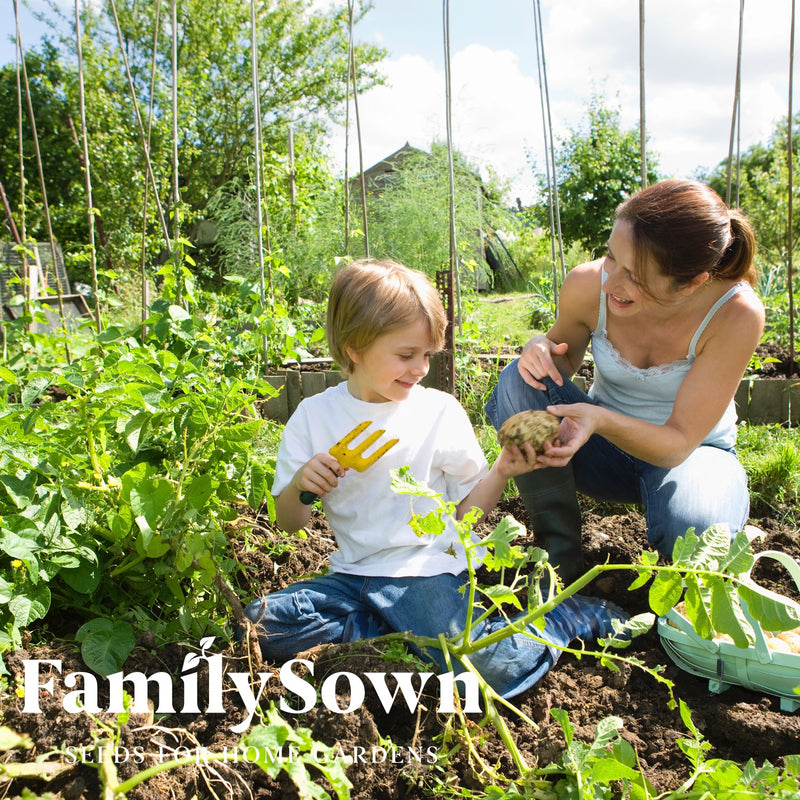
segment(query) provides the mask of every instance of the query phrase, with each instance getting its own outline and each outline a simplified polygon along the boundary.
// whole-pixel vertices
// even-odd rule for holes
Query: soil
[[[676,789],[689,775],[689,763],[677,744],[687,733],[677,710],[670,709],[665,687],[640,669],[624,666],[616,674],[591,659],[563,655],[547,677],[515,701],[537,728],[505,714],[527,764],[543,766],[558,760],[565,745],[563,730],[549,711],[558,707],[567,711],[578,740],[593,742],[596,724],[611,714],[622,719],[624,738],[635,747],[643,771],[658,793]],[[397,704],[388,715],[369,690],[363,704],[350,713],[336,713],[320,703],[303,715],[284,715],[292,724],[306,727],[314,738],[358,760],[346,769],[356,800],[392,800],[431,797],[437,781],[446,781],[453,791],[481,788],[463,748],[446,757],[442,734],[447,715],[436,714],[436,693],[426,694],[422,706],[413,714]],[[7,752],[0,762],[59,761],[53,750],[69,746],[73,754],[86,745],[86,764],[72,755],[49,782],[32,778],[0,781],[0,798],[21,798],[28,791],[66,800],[97,800],[103,796],[97,764],[92,764],[93,741],[110,736],[117,722],[110,714],[65,713],[63,679],[69,672],[86,670],[73,644],[64,643],[18,651],[5,659],[12,674],[0,713],[0,724],[30,737],[32,748]],[[654,629],[634,641],[628,652],[649,666],[664,665],[664,677],[674,683],[675,696],[687,702],[695,723],[711,746],[705,757],[782,764],[782,756],[800,752],[800,716],[782,712],[776,698],[733,686],[720,695],[710,694],[708,681],[680,670],[669,660]],[[224,713],[175,713],[153,719],[153,714],[135,714],[120,727],[114,766],[120,781],[169,756],[164,754],[233,751],[241,737],[229,730],[246,716],[236,693],[225,694]],[[232,798],[274,800],[298,796],[285,771],[272,778],[253,763],[202,765],[197,763],[158,774],[127,793],[129,800]],[[243,598],[275,590],[324,566],[334,542],[324,518],[315,512],[306,539],[293,539],[293,548],[275,547],[287,538],[262,520],[255,520],[248,546],[237,553],[244,568],[239,589]],[[633,563],[647,546],[643,516],[631,508],[586,506],[584,532],[587,563]],[[324,648],[303,656],[314,661],[316,686],[331,673],[408,672],[416,668],[398,656],[388,657],[370,641]],[[184,709],[180,676],[186,656],[198,650],[196,643],[155,646],[143,636],[124,668],[125,674],[167,672],[174,676],[174,709]],[[25,659],[61,659],[61,676],[42,665],[40,681],[55,678],[49,691],[41,691],[41,714],[22,714],[22,700],[12,692],[22,677]],[[594,582],[584,592],[610,599],[634,614],[647,611],[647,587],[628,592],[631,579],[619,572],[614,579]],[[765,532],[755,549],[778,549],[800,558],[796,534],[770,518],[754,518],[752,522]],[[796,588],[777,561],[761,560],[752,574],[763,586],[797,597]],[[483,757],[513,779],[514,767],[496,735],[488,731],[479,745]],[[219,640],[212,650],[222,653],[228,672],[248,672],[246,644],[226,645]],[[486,523],[491,527],[509,512],[525,523],[525,512],[517,499],[503,500]],[[271,679],[262,697],[278,702],[287,690]],[[337,701],[346,707],[348,696],[340,692]],[[263,665],[259,670],[269,673],[279,665]],[[205,707],[201,679],[200,709]]]
[[[752,370],[753,375],[762,378],[793,378],[800,377],[800,363],[795,356],[794,360],[789,349],[772,342],[758,344],[755,355],[759,368]]]

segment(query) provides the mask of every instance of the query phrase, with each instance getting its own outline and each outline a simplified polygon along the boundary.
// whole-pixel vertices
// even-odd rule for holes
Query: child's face
[[[368,347],[360,352],[347,350],[353,364],[348,383],[351,393],[357,398],[367,402],[400,401],[406,399],[413,388],[429,371],[429,359],[433,349],[427,320],[422,318],[416,322],[393,330],[376,338]]]

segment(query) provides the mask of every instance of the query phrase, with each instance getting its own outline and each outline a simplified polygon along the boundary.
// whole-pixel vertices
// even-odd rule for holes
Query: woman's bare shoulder
[[[728,325],[738,326],[748,321],[751,325],[763,327],[765,312],[761,299],[755,291],[747,288],[734,294],[719,310],[718,317],[723,326]]]
[[[602,269],[604,258],[600,258],[593,261],[580,264],[571,269],[567,275],[566,281],[575,282],[587,282],[589,283],[596,282],[599,288]]]
[[[568,274],[562,287],[562,301],[572,307],[576,311],[580,311],[579,316],[586,317],[589,311],[596,312],[600,300],[602,267],[603,259],[581,264],[573,268]]]
[[[762,335],[765,321],[765,312],[763,304],[756,292],[746,289],[738,292],[720,307],[698,343],[697,353],[707,350],[719,353],[731,352],[740,347],[751,355]]]

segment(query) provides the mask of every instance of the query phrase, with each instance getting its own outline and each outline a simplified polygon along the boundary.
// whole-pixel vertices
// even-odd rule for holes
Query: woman
[[[615,502],[644,504],[648,539],[665,557],[671,557],[675,540],[693,526],[699,534],[713,523],[727,523],[733,532],[744,527],[750,508],[745,473],[735,454],[736,420],[733,396],[763,331],[764,308],[753,290],[755,242],[749,223],[738,211],[730,211],[714,191],[698,181],[670,180],[649,186],[619,206],[605,257],[572,269],[562,287],[558,317],[546,335],[535,336],[525,345],[522,355],[504,370],[485,410],[497,429],[508,416],[524,409],[543,407],[562,418],[558,442],[539,456],[533,470],[515,479],[537,539],[566,583],[582,573],[581,524],[576,492]],[[588,396],[570,382],[591,343],[596,369]]]

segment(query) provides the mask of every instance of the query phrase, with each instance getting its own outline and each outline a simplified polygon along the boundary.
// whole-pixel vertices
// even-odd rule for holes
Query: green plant
[[[737,436],[737,449],[748,478],[753,515],[776,514],[791,525],[797,522],[797,507],[800,496],[800,431],[778,425],[740,425]]]
[[[218,753],[206,751],[162,762],[140,772],[120,783],[116,781],[116,773],[106,776],[104,783],[112,792],[110,800],[116,797],[122,798],[133,788],[157,774],[186,765],[209,765],[218,762],[240,762],[255,763],[273,779],[284,771],[294,784],[301,800],[330,800],[330,795],[312,779],[310,768],[324,775],[339,800],[349,800],[352,785],[344,772],[351,759],[337,754],[337,750],[314,740],[310,730],[302,727],[291,727],[280,715],[272,704],[264,714],[264,721],[244,735],[238,747]]]
[[[528,283],[532,298],[529,305],[529,328],[541,331],[547,331],[555,321],[557,311],[555,293],[551,276],[541,275]]]
[[[649,584],[649,603],[654,614],[665,615],[685,595],[686,614],[699,635],[710,639],[716,634],[727,634],[741,648],[753,643],[755,635],[740,606],[745,601],[753,617],[768,630],[788,630],[800,623],[800,617],[793,602],[744,581],[755,560],[747,533],[739,532],[732,541],[727,526],[712,527],[698,537],[691,529],[676,542],[671,564],[661,565],[657,552],[643,552],[637,564],[598,564],[567,587],[561,587],[542,550],[524,552],[512,542],[522,527],[508,516],[478,544],[470,533],[480,512],[474,509],[461,520],[455,520],[455,506],[415,480],[404,467],[393,474],[393,489],[402,494],[423,495],[438,501],[438,507],[424,516],[414,516],[411,525],[421,534],[438,534],[444,529],[445,517],[455,524],[467,558],[467,610],[464,630],[456,637],[432,639],[406,634],[388,636],[411,642],[418,648],[439,647],[449,667],[456,660],[475,676],[484,702],[484,718],[478,723],[467,719],[459,707],[441,735],[446,754],[464,746],[477,773],[485,783],[512,783],[482,757],[480,743],[489,727],[494,729],[507,749],[519,774],[515,780],[525,789],[543,789],[534,782],[546,774],[527,765],[499,708],[503,707],[527,725],[537,727],[520,709],[496,694],[470,662],[473,654],[519,632],[538,639],[531,626],[541,625],[545,614],[606,571],[632,571],[637,573],[630,590]],[[576,797],[611,797],[611,793],[587,794],[591,776],[605,774],[607,781],[625,781],[635,796],[649,796],[650,787],[637,769],[635,753],[618,735],[620,721],[611,719],[601,724],[594,746],[572,743],[567,719],[559,716],[570,746],[560,767],[576,785]],[[598,641],[600,650],[562,648],[580,657],[592,656],[613,670],[622,662],[638,667],[669,689],[671,707],[675,706],[672,683],[662,675],[660,667],[649,667],[634,657],[616,651],[627,644],[627,639],[645,632],[653,624],[653,614],[644,614],[614,625],[614,635]],[[492,614],[503,614],[510,624],[477,639],[472,635],[478,624]],[[483,550],[482,563],[486,569],[500,573],[500,583],[483,586],[477,582],[478,549]],[[546,576],[547,591],[542,594],[542,579]],[[516,614],[512,624],[508,613]]]
[[[574,795],[579,798],[610,798],[614,796],[612,784],[618,781],[623,785],[628,796],[649,797],[654,790],[641,770],[635,750],[621,735],[623,721],[617,717],[606,717],[597,724],[595,740],[587,744],[574,739],[574,730],[565,712],[560,709],[552,709],[551,713],[558,721],[564,733],[566,744],[560,763],[535,771],[540,776],[564,775],[553,787],[558,797]]]
[[[86,662],[104,674],[118,666],[133,646],[132,630],[147,628],[164,637],[222,630],[220,598],[236,565],[229,552],[226,527],[236,516],[235,503],[246,503],[255,508],[270,502],[267,467],[252,455],[252,442],[263,423],[253,405],[259,396],[269,396],[275,390],[258,380],[247,381],[226,375],[225,363],[217,360],[211,333],[198,337],[195,322],[181,310],[170,306],[152,328],[157,342],[168,340],[170,350],[154,343],[142,344],[115,327],[103,332],[81,360],[21,376],[0,366],[4,388],[0,409],[0,651],[19,645],[21,632],[46,615],[54,598],[73,611],[76,621],[92,621],[81,633]]]
[[[121,726],[128,722],[129,712],[118,715],[114,727],[94,717],[94,721],[101,729],[93,733],[93,747],[85,749],[88,757],[79,762],[97,769],[104,800],[122,800],[136,787],[161,773],[189,765],[195,766],[202,770],[213,769],[215,763],[238,763],[255,764],[272,778],[277,778],[283,771],[293,783],[301,800],[330,800],[330,794],[314,780],[315,773],[323,775],[339,800],[349,800],[352,785],[344,773],[352,758],[314,739],[309,728],[289,726],[272,704],[264,713],[262,722],[247,732],[236,747],[226,747],[220,752],[199,748],[187,754],[185,746],[173,759],[160,758],[153,764],[120,781],[114,756],[118,746]],[[62,756],[58,761],[23,761],[8,765],[0,764],[0,778],[51,777],[69,768],[76,763],[74,753],[68,761],[62,751],[55,751]],[[0,726],[0,751],[27,749],[33,746],[30,738]],[[29,792],[22,797],[34,798]]]
[[[682,700],[679,704],[680,715],[689,735],[678,740],[678,746],[687,758],[692,772],[679,788],[658,794],[649,781],[633,747],[621,735],[623,721],[616,717],[605,718],[598,724],[594,741],[589,743],[577,742],[571,722],[560,708],[551,712],[561,725],[567,745],[559,762],[536,770],[536,776],[551,779],[558,776],[548,797],[557,798],[573,797],[596,800],[600,798],[625,797],[656,800],[739,800],[743,798],[796,798],[800,787],[800,756],[786,756],[783,769],[766,761],[759,767],[752,759],[743,765],[721,758],[707,759],[705,755],[711,747],[693,721],[688,707]]]

